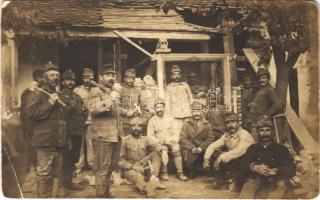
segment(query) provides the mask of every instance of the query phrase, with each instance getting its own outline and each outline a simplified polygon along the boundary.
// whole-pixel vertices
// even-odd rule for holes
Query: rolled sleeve
[[[204,155],[204,159],[210,159],[215,150],[217,150],[219,148],[223,147],[225,144],[225,137],[224,134],[221,138],[214,142],[210,144],[206,150],[206,151]]]
[[[252,140],[249,138],[241,138],[238,145],[233,149],[220,155],[221,161],[225,163],[227,163],[234,159],[235,159],[243,155],[251,144],[253,144],[253,140]]]

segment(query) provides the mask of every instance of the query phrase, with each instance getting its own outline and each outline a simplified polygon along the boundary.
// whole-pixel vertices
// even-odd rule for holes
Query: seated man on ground
[[[211,126],[204,118],[203,106],[201,103],[194,101],[191,106],[192,112],[192,118],[184,122],[182,129],[180,133],[180,143],[185,170],[190,178],[194,177],[196,173],[202,171],[201,163],[203,162],[203,155],[207,148],[216,138],[212,130]]]
[[[131,135],[128,135],[122,142],[121,146],[119,166],[122,171],[123,169],[123,176],[133,184],[136,188],[142,192],[146,192],[147,197],[155,197],[155,189],[165,189],[165,186],[160,183],[158,178],[157,178],[159,171],[161,163],[161,155],[163,151],[168,149],[166,147],[161,145],[156,141],[154,139],[147,136],[142,136],[143,125],[144,121],[140,117],[135,117],[130,120]],[[154,151],[147,155],[147,150],[149,146],[153,147]]]
[[[147,135],[154,138],[161,144],[166,146],[170,150],[173,155],[175,164],[177,171],[177,175],[179,179],[183,181],[187,181],[188,179],[183,172],[182,159],[179,142],[179,136],[180,134],[178,130],[175,126],[173,118],[164,114],[165,107],[165,103],[163,99],[159,98],[154,102],[154,107],[156,115],[152,117],[149,121],[147,131]],[[169,180],[167,169],[168,159],[168,151],[162,161],[161,171],[160,176],[162,180]]]
[[[294,176],[296,171],[293,159],[288,150],[284,145],[275,142],[272,137],[272,123],[270,119],[266,118],[259,118],[257,125],[258,135],[259,142],[252,145],[248,148],[246,153],[245,153],[241,162],[240,168],[245,174],[248,179],[246,181],[241,191],[239,198],[244,199],[255,198],[255,194],[258,189],[263,188],[261,187],[270,189],[267,198],[274,199],[274,198],[278,199],[282,198],[283,195],[286,190],[287,183],[290,178]]]
[[[230,170],[232,177],[234,181],[235,189],[239,190],[240,185],[239,181],[239,164],[240,158],[246,151],[249,146],[254,143],[253,139],[250,133],[240,127],[238,118],[237,114],[233,113],[225,113],[225,119],[227,131],[216,141],[209,145],[205,153],[204,157],[203,168],[210,168],[210,160],[213,154],[224,147],[228,150],[223,152],[216,158],[214,162],[215,176],[216,180],[213,186],[214,189],[220,189],[224,184],[226,180],[226,172]]]

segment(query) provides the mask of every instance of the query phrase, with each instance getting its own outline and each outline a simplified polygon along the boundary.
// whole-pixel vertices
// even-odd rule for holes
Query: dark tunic
[[[246,177],[260,177],[264,179],[278,179],[276,180],[282,179],[287,180],[295,175],[295,171],[296,171],[293,159],[288,150],[284,145],[273,142],[271,145],[265,148],[259,143],[254,144],[250,146],[247,150],[247,152],[243,155],[241,163],[241,170]],[[276,176],[268,177],[268,178],[252,172],[250,167],[254,164],[253,163],[259,164],[263,163],[268,166],[272,168],[277,168],[278,172]]]
[[[29,95],[25,105],[27,117],[31,119],[33,124],[33,144],[38,147],[63,147],[67,144],[68,134],[67,136],[66,125],[65,108],[58,103],[50,104],[48,95],[41,92],[38,93],[34,92]],[[43,86],[43,89],[50,93],[54,93],[55,91],[54,89],[47,86]]]
[[[273,87],[272,87],[268,84],[267,86],[263,87],[257,92],[252,101],[250,108],[248,122],[254,125],[255,125],[257,120],[259,116],[263,115],[267,115],[272,117],[274,115],[280,111],[282,107],[280,101],[277,96]]]
[[[206,121],[201,125],[203,126],[198,127],[192,119],[190,119],[185,122],[180,133],[180,144],[182,152],[183,160],[187,162],[187,166],[189,166],[198,158],[199,154],[192,154],[192,149],[194,148],[201,147],[203,153],[211,143],[216,140],[216,137],[213,132],[212,129],[211,125]]]

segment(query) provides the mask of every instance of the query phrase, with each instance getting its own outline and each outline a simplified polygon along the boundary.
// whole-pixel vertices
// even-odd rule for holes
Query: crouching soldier
[[[239,172],[240,158],[246,151],[249,146],[254,143],[252,136],[245,130],[240,127],[237,114],[233,113],[225,113],[225,119],[227,132],[216,141],[211,144],[207,149],[204,156],[203,168],[210,168],[210,159],[215,152],[221,148],[226,147],[227,151],[223,152],[218,156],[214,162],[214,167],[216,171],[216,181],[213,186],[214,189],[218,189],[222,187],[226,179],[226,174],[227,170],[230,170],[233,178],[236,189],[239,189],[240,185],[239,180]]]
[[[180,134],[178,129],[175,126],[174,122],[174,118],[164,115],[165,105],[164,99],[158,98],[154,104],[156,115],[152,117],[149,121],[147,131],[147,135],[154,138],[169,149],[173,155],[175,164],[177,171],[177,175],[179,179],[183,181],[187,181],[189,179],[184,175],[183,170],[182,159],[179,142],[179,138]],[[162,180],[168,180],[167,166],[168,160],[168,152],[167,152],[163,159],[163,164],[161,170],[160,176]]]
[[[160,184],[159,179],[157,178],[159,171],[161,163],[161,155],[163,151],[167,148],[161,145],[156,141],[152,138],[147,136],[142,136],[143,125],[144,121],[140,117],[135,117],[130,120],[131,135],[128,135],[122,142],[121,148],[120,155],[119,167],[123,170],[123,176],[133,184],[137,188],[142,192],[146,192],[147,197],[155,197],[155,189],[165,189],[164,185]],[[151,147],[155,150],[151,153],[147,154],[148,147]]]
[[[295,175],[295,168],[293,159],[288,150],[284,145],[280,144],[274,142],[272,135],[272,123],[269,119],[265,119],[260,118],[257,124],[258,136],[259,142],[250,146],[247,151],[244,155],[241,164],[241,169],[245,174],[248,178],[243,187],[240,194],[240,199],[246,199],[255,198],[255,194],[258,189],[262,188],[270,188],[267,199],[281,199],[283,195],[286,190],[287,183],[289,179]]]
[[[180,144],[182,152],[185,168],[190,178],[193,178],[196,173],[203,169],[202,168],[201,164],[203,161],[203,155],[209,145],[215,140],[215,136],[212,130],[211,126],[204,118],[203,105],[198,102],[193,102],[192,107],[191,105],[192,111],[192,119],[187,120],[184,124],[180,133]],[[200,163],[200,166],[196,165]]]

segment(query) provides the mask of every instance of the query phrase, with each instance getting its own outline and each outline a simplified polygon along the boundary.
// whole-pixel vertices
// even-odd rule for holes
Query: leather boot
[[[49,190],[51,190],[50,186],[49,188],[50,183],[49,185],[49,180],[38,180],[37,183],[37,197],[40,198],[50,198],[52,197],[49,192]]]
[[[176,155],[175,157],[174,155],[174,160],[177,171],[177,175],[179,179],[183,181],[187,181],[188,179],[184,174],[183,172],[182,159],[181,155]]]

